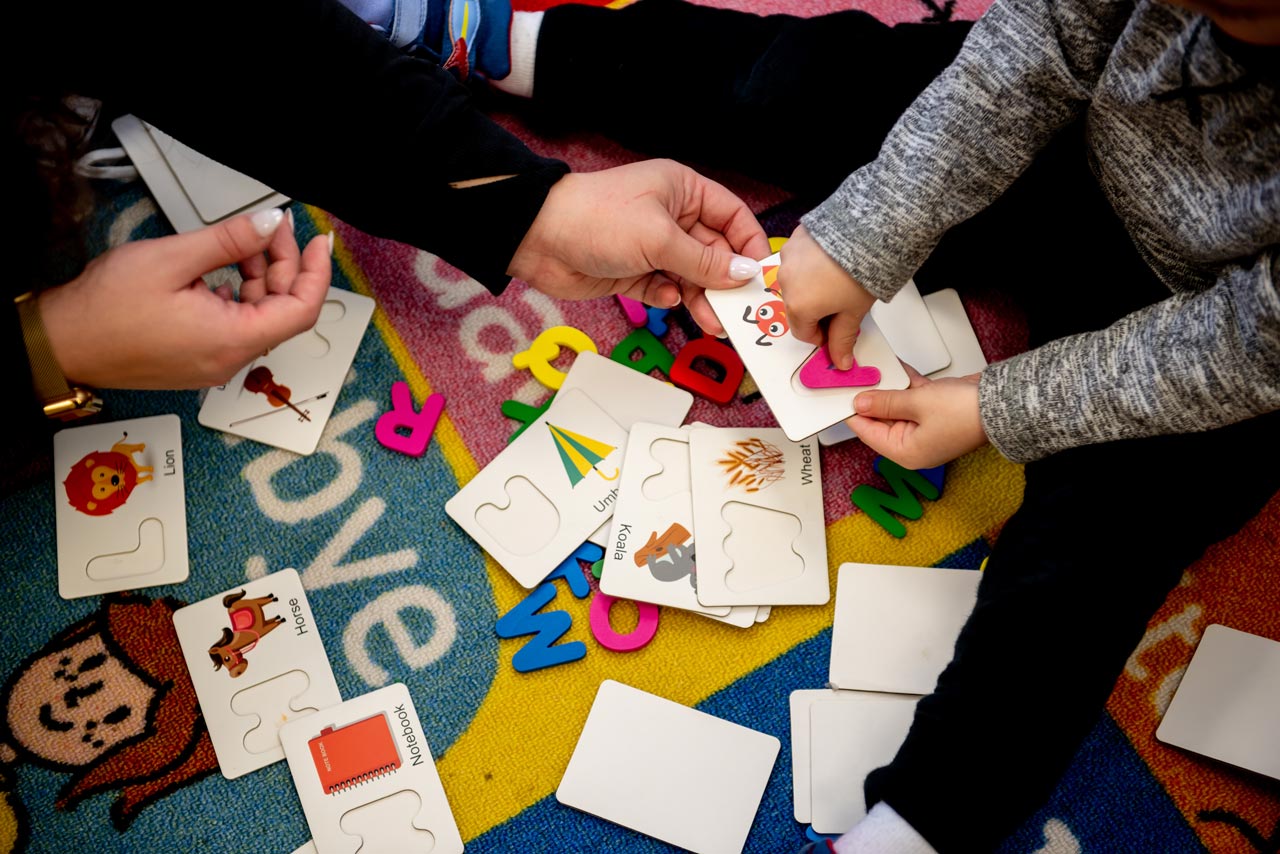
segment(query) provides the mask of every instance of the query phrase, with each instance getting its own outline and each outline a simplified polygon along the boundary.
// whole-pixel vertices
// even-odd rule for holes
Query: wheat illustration
[[[729,484],[738,486],[748,493],[757,492],[772,485],[783,478],[785,474],[785,458],[783,452],[773,445],[758,438],[751,438],[737,443],[726,452],[726,456],[718,461],[729,477]]]

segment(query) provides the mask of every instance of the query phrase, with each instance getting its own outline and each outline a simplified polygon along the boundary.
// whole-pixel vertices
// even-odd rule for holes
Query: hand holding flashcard
[[[61,430],[54,435],[54,468],[60,481],[55,488],[59,594],[65,599],[184,581],[189,573],[181,426],[176,415],[164,415]]]
[[[374,301],[362,295],[334,288],[330,290],[315,327],[287,341],[247,365],[225,385],[209,390],[197,419],[203,425],[305,455],[314,452],[373,313]]]
[[[231,780],[285,757],[277,733],[284,723],[340,703],[341,697],[297,571],[286,569],[177,610],[174,614],[175,627],[223,775]]]
[[[795,441],[807,438],[853,414],[853,393],[842,387],[808,387],[800,376],[802,368],[819,348],[795,338],[791,333],[784,301],[776,286],[776,272],[780,257],[776,254],[762,261],[762,273],[741,287],[725,290],[707,290],[707,298],[787,437]],[[906,372],[869,314],[864,320],[854,351],[854,360],[860,366],[877,368],[881,374],[877,388],[906,388],[909,382]]]

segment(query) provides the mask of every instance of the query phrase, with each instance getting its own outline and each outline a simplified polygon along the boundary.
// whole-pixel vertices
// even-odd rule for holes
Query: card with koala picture
[[[180,418],[171,414],[64,429],[54,435],[55,510],[59,594],[68,599],[185,581],[189,574],[189,563]]]

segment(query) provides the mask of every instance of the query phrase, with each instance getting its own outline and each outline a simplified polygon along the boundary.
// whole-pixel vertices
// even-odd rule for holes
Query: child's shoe
[[[469,79],[502,80],[511,72],[510,37],[512,10],[509,0],[370,0],[340,0],[385,35],[398,48],[423,55],[450,70],[461,80]]]

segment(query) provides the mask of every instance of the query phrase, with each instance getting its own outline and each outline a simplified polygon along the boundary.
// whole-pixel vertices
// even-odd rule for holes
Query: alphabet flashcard
[[[65,599],[181,582],[188,577],[189,567],[181,428],[177,415],[162,415],[59,430],[54,436],[55,509],[59,592]]]
[[[435,854],[460,854],[464,846],[411,696],[404,683],[396,683],[323,710],[307,718],[288,722],[280,729],[280,738],[303,810],[318,854],[354,854],[358,852],[431,851]]]
[[[359,294],[331,287],[315,327],[288,340],[244,367],[226,384],[209,390],[197,418],[202,425],[305,455],[313,453],[335,405],[374,310],[374,300]]]
[[[649,422],[675,427],[681,424],[692,406],[693,398],[691,393],[593,352],[585,351],[577,355],[564,380],[559,393],[575,389],[580,389],[626,431],[639,422]]]
[[[877,300],[870,309],[870,314],[897,357],[921,374],[928,375],[949,367],[952,357],[936,324],[914,281],[910,279],[889,302]]]
[[[694,535],[699,545],[697,598],[703,605],[821,605],[830,600],[830,590],[818,444],[815,440],[791,441],[779,428],[701,428],[690,431],[690,466],[694,514]]]
[[[925,695],[933,691],[939,674],[952,659],[956,640],[975,603],[981,572],[976,570],[852,563],[845,563],[838,570],[835,614],[832,633],[829,684],[837,688]]]
[[[843,387],[808,387],[800,378],[800,371],[819,348],[795,338],[791,333],[784,303],[776,282],[779,258],[776,254],[762,261],[762,273],[738,288],[706,291],[708,300],[787,437],[796,441],[807,438],[853,414],[852,400],[855,392]],[[880,381],[876,388],[905,388],[909,383],[907,374],[870,313],[864,321],[854,349],[854,359],[858,365],[876,367],[880,372]]]
[[[278,731],[285,723],[340,703],[341,697],[312,612],[296,569],[285,569],[179,609],[173,615],[176,631],[223,775],[231,780],[285,758]]]
[[[1280,706],[1280,641],[1217,624],[1207,626],[1156,732],[1158,740],[1228,764],[1280,780],[1280,732],[1276,711]]]
[[[444,505],[448,515],[524,587],[530,590],[613,515],[627,432],[580,389],[561,389],[549,408]]]
[[[780,748],[779,739],[615,681],[603,681],[556,793],[558,802],[699,854],[735,854],[743,849]]]
[[[744,629],[755,624],[758,607],[705,606],[698,602],[687,430],[640,422],[631,428],[611,533],[605,543],[605,555],[600,584],[602,591],[611,596],[685,609]]]
[[[956,289],[943,289],[924,296],[923,301],[936,330],[941,337],[947,352],[949,361],[942,369],[932,372],[925,372],[930,379],[966,376],[983,370],[988,363]],[[820,432],[819,441],[824,447],[857,437],[843,420]],[[911,360],[904,357],[904,361],[914,365]],[[855,396],[858,388],[851,391]]]

